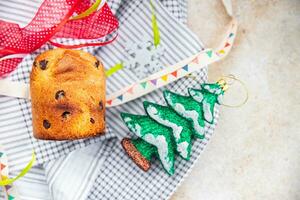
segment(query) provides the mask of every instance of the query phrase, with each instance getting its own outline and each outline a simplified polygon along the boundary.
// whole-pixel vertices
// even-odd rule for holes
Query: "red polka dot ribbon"
[[[88,9],[93,4],[88,0],[44,0],[31,22],[23,28],[20,28],[18,24],[7,22],[0,19],[0,77],[14,70],[18,64],[22,61],[21,54],[27,54],[32,52],[39,48],[44,44],[49,41],[52,45],[65,48],[77,48],[87,46],[97,46],[109,44],[111,42],[116,38],[116,30],[118,26],[118,21],[114,16],[106,3],[99,9],[85,17],[77,19],[71,19],[72,15],[81,13]],[[72,45],[64,44],[65,39],[72,39]],[[114,32],[114,37],[108,41],[106,39],[107,36],[113,34]]]

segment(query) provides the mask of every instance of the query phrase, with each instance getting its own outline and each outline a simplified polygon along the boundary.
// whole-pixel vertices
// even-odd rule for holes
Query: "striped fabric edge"
[[[52,197],[55,199],[65,199],[68,195],[68,199],[72,199],[81,200],[86,199],[86,197],[98,173],[99,173],[100,167],[105,159],[105,152],[109,145],[110,140],[106,140],[104,145],[99,146],[96,144],[90,146],[73,152],[66,156],[54,161],[48,162],[45,166],[46,175]],[[67,179],[64,177],[70,177]],[[80,165],[80,168],[77,167]]]
[[[44,169],[40,166],[34,166],[26,175],[19,180],[15,182],[15,185],[19,193],[20,199],[23,200],[42,200],[40,199],[47,200],[52,200],[51,196],[49,194],[49,189],[48,185],[46,181],[45,173]],[[13,176],[17,175],[17,171],[10,174]]]

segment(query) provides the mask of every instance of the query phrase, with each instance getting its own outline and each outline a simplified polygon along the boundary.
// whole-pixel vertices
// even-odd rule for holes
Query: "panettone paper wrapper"
[[[107,109],[107,131],[105,136],[80,140],[58,142],[37,140],[32,136],[31,107],[29,100],[0,96],[0,140],[7,152],[9,159],[9,164],[12,174],[16,173],[30,160],[33,148],[36,153],[38,166],[33,169],[26,177],[17,184],[21,189],[24,182],[32,182],[32,176],[36,177],[36,181],[22,193],[45,199],[160,199],[167,199],[194,164],[212,135],[215,125],[205,124],[206,136],[204,140],[194,140],[190,162],[177,157],[175,166],[176,172],[172,177],[165,173],[157,160],[153,162],[151,169],[146,173],[140,170],[127,156],[120,144],[120,139],[126,136],[132,136],[121,120],[119,112],[127,112],[139,114],[144,114],[142,102],[146,100],[163,104],[162,88],[143,97],[120,106]],[[116,64],[129,58],[128,52],[124,50],[127,44],[137,44],[153,40],[151,22],[151,13],[149,1],[136,0],[138,1],[107,1],[117,10],[116,15],[120,21],[119,38],[113,43],[102,48],[90,47],[83,49],[101,58],[104,65],[107,69]],[[194,34],[182,23],[186,21],[186,12],[182,8],[186,8],[185,1],[167,0],[161,2],[157,0],[154,3],[161,36],[161,45],[164,49],[164,53],[160,60],[162,67],[170,65],[195,54],[203,49],[202,45]],[[138,80],[137,74],[131,69],[126,68],[117,72],[107,79],[107,94],[111,93]],[[188,87],[198,88],[200,84],[207,81],[207,69],[204,68],[193,74],[196,79],[184,78],[165,87],[180,94],[186,94]],[[26,57],[17,69],[8,78],[12,80],[28,83],[32,62],[36,55],[52,47],[46,44],[41,49]],[[71,163],[82,163],[86,165],[78,166],[77,171]],[[69,153],[79,148],[83,148],[78,152]],[[6,19],[3,13],[0,17]],[[41,168],[45,166],[45,173]],[[79,155],[92,155],[86,157]],[[218,114],[216,109],[216,118]],[[47,194],[51,193],[52,197]]]

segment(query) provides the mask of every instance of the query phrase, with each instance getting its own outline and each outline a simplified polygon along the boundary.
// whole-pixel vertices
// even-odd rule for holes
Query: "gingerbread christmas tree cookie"
[[[194,136],[202,140],[205,136],[204,126],[205,128],[205,121],[212,124],[214,120],[214,110],[215,104],[220,104],[220,99],[224,92],[226,85],[218,83],[212,84],[202,84],[200,89],[196,89],[188,88],[189,96],[185,96],[166,90],[164,93],[164,98],[168,106],[164,106],[145,101],[144,106],[147,115],[136,115],[125,113],[121,113],[122,118],[129,130],[135,134],[139,139],[134,139],[124,138],[122,141],[123,148],[136,164],[145,171],[150,169],[152,156],[158,157],[161,162],[163,167],[170,175],[174,174],[174,168],[175,154],[178,154],[185,159],[189,160],[191,152],[191,140]]]

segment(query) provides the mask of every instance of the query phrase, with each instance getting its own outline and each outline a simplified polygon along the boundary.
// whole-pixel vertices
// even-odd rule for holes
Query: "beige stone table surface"
[[[300,194],[300,46],[300,0],[233,0],[233,6],[235,14],[240,24],[237,39],[231,54],[223,61],[209,66],[209,81],[215,81],[223,74],[233,74],[243,80],[248,86],[250,98],[246,105],[236,109],[222,107],[219,122],[214,135],[190,174],[174,194],[171,200],[226,200],[245,199],[300,200]],[[215,0],[209,1],[189,0],[188,11],[188,25],[199,37],[207,47],[212,47],[221,39],[220,34],[229,21],[222,6],[221,1]],[[242,93],[237,89],[228,91],[227,100],[233,102],[242,98]]]

